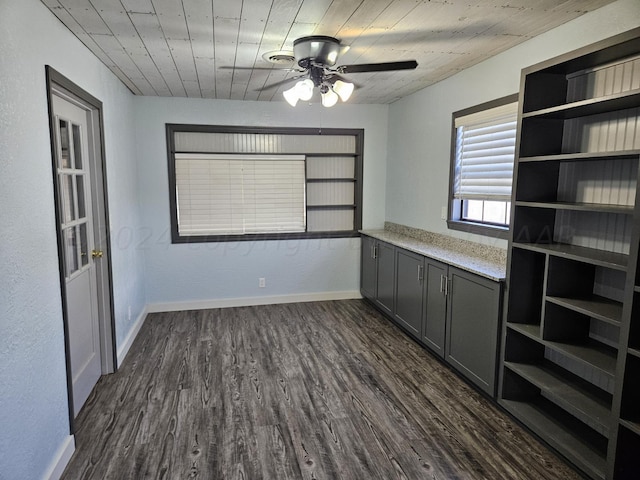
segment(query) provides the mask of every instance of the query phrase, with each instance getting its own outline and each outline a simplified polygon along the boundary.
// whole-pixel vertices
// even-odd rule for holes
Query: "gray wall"
[[[144,222],[142,226],[145,240],[141,246],[146,257],[148,301],[153,309],[173,308],[172,303],[201,305],[205,302],[226,299],[240,299],[246,301],[260,301],[259,297],[297,298],[301,295],[332,293],[358,295],[360,239],[340,239],[184,244],[174,245],[170,243],[169,202],[165,130],[164,123],[177,123],[327,128],[333,127],[365,128],[364,163],[364,199],[363,224],[365,228],[381,227],[384,222],[387,125],[388,109],[387,105],[339,105],[330,109],[317,105],[299,104],[294,108],[283,102],[254,102],[168,98],[135,97],[138,160],[141,171],[139,187]],[[266,278],[266,288],[258,288],[258,277]]]
[[[619,0],[519,45],[391,105],[389,119],[389,149],[387,169],[387,187],[386,220],[496,246],[506,247],[506,241],[448,230],[445,220],[441,220],[441,208],[447,205],[450,161],[451,123],[452,112],[518,92],[522,68],[636,27],[640,25],[640,0]]]
[[[55,227],[49,130],[45,85],[45,63],[50,65],[104,103],[104,110],[111,227],[114,239],[124,230],[138,231],[139,213],[137,194],[137,175],[133,134],[132,94],[37,0],[1,1],[0,11],[0,214],[0,478],[40,479],[56,461],[69,436],[64,347]],[[115,312],[118,342],[125,338],[145,303],[143,258],[131,244],[114,243],[113,262]],[[132,311],[131,320],[128,315],[129,305]]]

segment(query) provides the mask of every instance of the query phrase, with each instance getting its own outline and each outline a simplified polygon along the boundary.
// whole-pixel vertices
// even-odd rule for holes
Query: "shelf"
[[[540,389],[543,396],[551,401],[599,433],[608,438],[611,418],[611,403],[590,391],[585,381],[572,378],[565,374],[561,373],[559,368],[548,365],[535,365],[509,362],[505,362],[505,366]]]
[[[335,153],[309,153],[303,154],[307,157],[355,157],[359,155],[358,153],[352,153],[354,152],[348,153],[337,153],[333,152]]]
[[[540,208],[559,210],[584,211],[589,212],[598,212],[633,215],[635,206],[606,204],[586,203],[581,202],[577,203],[563,202],[544,202],[522,201],[516,201],[516,206]]]
[[[306,181],[308,183],[352,183],[356,181],[356,179],[352,178],[307,178]]]
[[[538,325],[523,324],[523,323],[508,322],[507,327],[530,338],[539,342],[541,341],[540,330],[540,326]]]
[[[568,119],[633,108],[640,106],[640,89],[634,90],[598,98],[589,99],[526,113],[522,115],[523,120],[530,118]]]
[[[614,269],[626,271],[628,263],[629,256],[627,255],[589,248],[560,243],[550,244],[522,243],[514,241],[512,246],[520,248],[526,249],[560,257],[570,259]]]
[[[617,352],[612,348],[598,342],[590,339],[580,344],[572,344],[547,340],[543,340],[540,335],[540,327],[536,325],[522,324],[512,322],[508,322],[507,327],[512,330],[521,334],[539,343],[544,346],[561,353],[590,367],[596,369],[613,379],[615,375],[617,356]]]
[[[615,378],[615,374],[617,357],[617,352],[612,348],[595,341],[591,340],[581,344],[573,344],[543,340],[544,345],[550,348],[598,370],[613,379]]]
[[[640,423],[622,419],[620,419],[620,424],[630,430],[635,434],[640,436]]]
[[[349,204],[343,204],[341,205],[307,205],[307,210],[348,210],[355,209],[357,205]]]
[[[640,293],[640,286],[634,286],[634,291]]]
[[[546,300],[552,303],[606,322],[619,326],[622,318],[622,304],[604,297],[593,295],[586,298],[570,298],[550,296],[546,297]]]
[[[634,159],[640,159],[640,150],[628,150],[626,151],[598,152],[567,153],[550,155],[543,155],[524,157],[519,157],[518,162],[522,163],[529,162],[539,162],[562,161],[566,162],[579,161],[615,160]]]
[[[544,439],[548,444],[567,457],[578,467],[594,478],[605,479],[606,461],[605,454],[586,441],[579,431],[574,433],[575,428],[567,428],[565,422],[561,421],[562,415],[553,410],[553,406],[548,406],[544,399],[539,399],[534,402],[523,402],[503,399],[501,402],[504,408],[511,413],[530,429]]]
[[[640,358],[640,350],[633,348],[629,347],[627,351],[628,354],[638,358]]]

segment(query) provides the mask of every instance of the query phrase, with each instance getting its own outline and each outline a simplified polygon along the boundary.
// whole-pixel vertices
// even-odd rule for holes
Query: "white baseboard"
[[[59,480],[71,458],[75,450],[75,439],[74,435],[69,435],[65,440],[58,450],[49,468],[43,477],[43,479],[50,480]]]
[[[146,305],[145,307],[137,318],[129,333],[125,339],[122,345],[119,346],[117,352],[117,358],[118,368],[123,362],[128,352],[140,329],[144,323],[146,317],[149,312],[148,308]]]
[[[336,292],[326,292],[273,296],[233,298],[174,302],[156,303],[147,305],[147,309],[148,313],[207,309],[276,304],[318,301],[356,299],[362,298],[360,291],[338,291]]]

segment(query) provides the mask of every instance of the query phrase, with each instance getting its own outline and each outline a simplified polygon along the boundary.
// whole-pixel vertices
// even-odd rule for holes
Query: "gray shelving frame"
[[[632,61],[640,62],[640,27],[611,38],[522,70],[511,219],[498,395],[499,404],[590,478],[616,480],[640,477],[640,359],[640,192],[637,174],[640,157],[639,146],[593,150],[589,142],[569,146],[572,121],[595,122],[598,115],[609,115],[612,123],[617,115],[635,118],[640,129],[640,92],[638,86],[575,100],[569,78]],[[558,197],[560,169],[570,163],[617,162],[633,162],[636,187],[632,205],[602,202],[567,201]],[[564,215],[595,215],[608,215],[625,222],[627,249],[573,245],[556,239],[556,230],[567,227]],[[594,269],[616,272],[625,278],[622,298],[604,298],[595,292]],[[618,333],[615,345],[605,344],[591,332],[593,322],[601,322]],[[571,363],[592,374],[597,381],[571,371]],[[577,284],[561,293],[554,291],[561,282]],[[606,236],[611,226],[599,224]],[[568,360],[556,363],[557,354]]]

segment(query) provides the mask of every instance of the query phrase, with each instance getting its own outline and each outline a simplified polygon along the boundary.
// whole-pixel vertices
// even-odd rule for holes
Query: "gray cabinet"
[[[423,256],[398,248],[396,248],[396,255],[395,309],[395,319],[416,338],[420,338],[422,328],[423,312],[424,290],[424,266],[425,260]]]
[[[491,395],[495,395],[497,351],[497,343],[502,293],[501,283],[490,280],[367,236],[362,236],[362,266],[361,293],[417,340],[442,358],[464,376]]]
[[[388,315],[393,315],[394,307],[394,287],[395,265],[395,247],[385,242],[377,242],[375,252],[377,263],[376,298],[376,302]]]
[[[499,321],[500,313],[501,284],[450,266],[449,271],[448,302],[448,312],[446,324],[447,333],[445,355],[447,362],[487,393],[493,396],[495,394]]]
[[[370,237],[362,236],[361,257],[361,293],[365,298],[374,299],[376,298],[377,269],[377,263],[375,254],[376,240]]]
[[[425,316],[422,328],[422,342],[429,347],[437,354],[444,358],[445,340],[447,301],[446,288],[447,290],[448,267],[446,264],[428,259],[425,259]]]
[[[361,292],[364,297],[371,300],[389,315],[393,315],[394,301],[395,256],[395,247],[389,244],[367,236],[362,236],[361,259]]]

